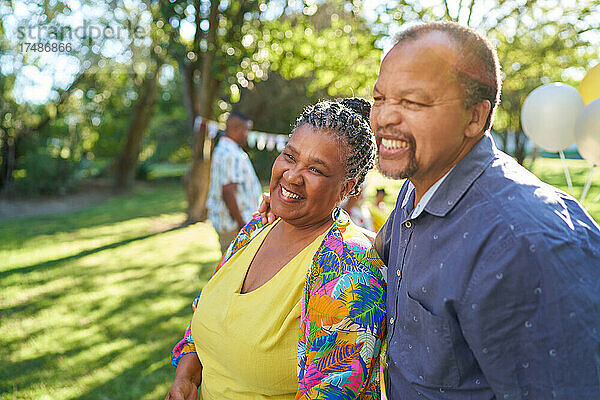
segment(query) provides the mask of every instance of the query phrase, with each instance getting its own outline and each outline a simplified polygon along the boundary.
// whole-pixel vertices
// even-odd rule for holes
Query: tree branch
[[[86,76],[88,70],[85,70],[80,73],[66,89],[60,93],[58,101],[55,104],[58,114],[58,108],[66,101],[77,86]],[[44,127],[52,120],[57,116],[52,117],[47,113],[38,124],[26,130],[21,130],[21,137],[28,135],[32,132],[41,130]]]
[[[468,10],[468,15],[466,25],[469,26],[470,26],[470,24],[472,13],[474,7],[475,1],[473,0],[471,0],[470,3]]]
[[[452,20],[451,16],[450,15],[449,6],[447,0],[444,0],[443,2],[445,9],[445,17],[450,20]]]
[[[201,0],[196,0],[195,2],[194,0],[195,16],[195,22],[196,30],[195,32],[193,44],[193,48],[196,53],[199,53],[200,43],[202,36],[202,30],[200,29],[200,25],[202,18],[200,14]],[[212,9],[212,4],[211,7]]]

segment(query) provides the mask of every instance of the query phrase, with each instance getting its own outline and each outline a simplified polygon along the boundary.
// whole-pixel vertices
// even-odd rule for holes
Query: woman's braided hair
[[[346,179],[356,179],[356,184],[348,196],[354,196],[359,194],[367,173],[373,166],[376,152],[375,140],[369,122],[369,116],[371,107],[370,103],[361,98],[348,98],[338,101],[323,101],[311,106],[306,107],[296,121],[293,131],[305,124],[334,133],[339,142],[344,144],[348,153],[342,158],[346,160]]]

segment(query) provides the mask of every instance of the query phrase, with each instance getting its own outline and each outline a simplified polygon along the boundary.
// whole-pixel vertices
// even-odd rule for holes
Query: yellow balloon
[[[579,91],[582,96],[584,100],[585,104],[588,104],[597,98],[600,98],[600,64],[599,64],[589,70],[581,82],[579,86]]]

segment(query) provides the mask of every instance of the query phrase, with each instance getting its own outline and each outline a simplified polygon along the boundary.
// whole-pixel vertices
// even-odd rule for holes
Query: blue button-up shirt
[[[386,389],[390,400],[424,399],[600,399],[600,229],[574,198],[542,182],[507,155],[496,149],[490,136],[486,135],[450,172],[432,195],[421,213],[413,217],[414,191],[408,180],[400,191],[396,207],[377,238],[376,246],[388,267],[387,316],[388,320]]]

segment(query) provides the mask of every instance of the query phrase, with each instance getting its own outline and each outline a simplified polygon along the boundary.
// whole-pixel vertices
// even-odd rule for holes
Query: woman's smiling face
[[[344,145],[337,140],[334,133],[305,124],[295,130],[284,150],[276,159],[273,166],[270,184],[271,206],[273,212],[287,222],[297,227],[308,227],[325,223],[330,220],[331,213],[334,208],[354,186],[355,180],[345,178],[346,172],[344,162],[345,150]]]

